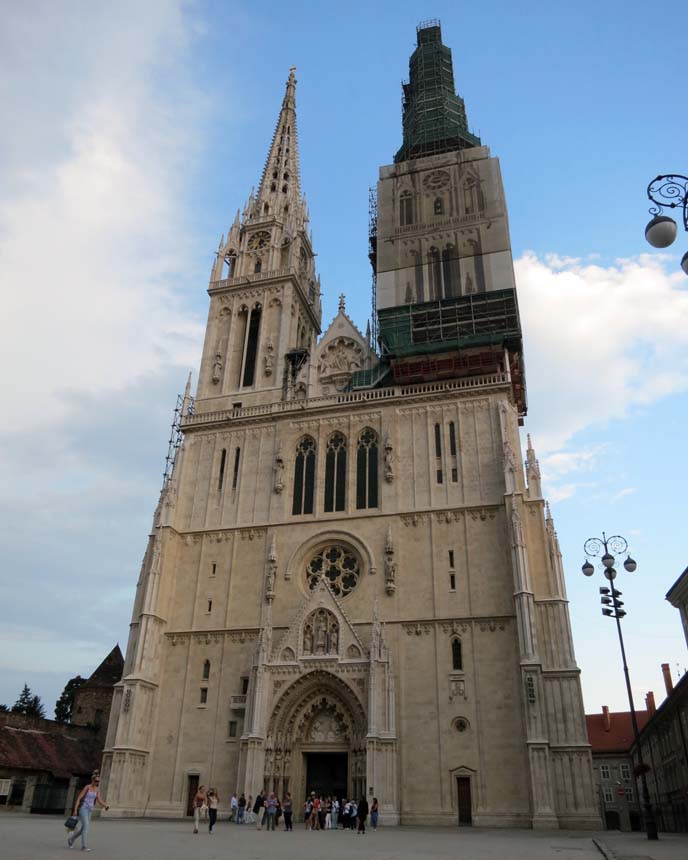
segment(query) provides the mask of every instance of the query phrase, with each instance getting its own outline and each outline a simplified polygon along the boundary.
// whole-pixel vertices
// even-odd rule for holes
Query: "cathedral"
[[[116,687],[102,765],[111,816],[186,816],[198,784],[217,786],[225,808],[232,793],[291,792],[297,817],[307,793],[378,800],[382,825],[408,824],[584,828],[599,825],[579,679],[572,641],[561,553],[529,437],[524,458],[519,435],[527,408],[522,336],[499,162],[469,129],[463,99],[456,94],[451,58],[436,21],[419,26],[403,94],[403,140],[392,164],[380,168],[376,194],[371,196],[370,257],[373,269],[373,320],[364,335],[348,315],[343,295],[336,316],[322,332],[321,287],[299,172],[295,72],[292,68],[259,185],[220,242],[209,283],[209,313],[197,389],[180,397],[168,466],[138,582],[122,680]]]

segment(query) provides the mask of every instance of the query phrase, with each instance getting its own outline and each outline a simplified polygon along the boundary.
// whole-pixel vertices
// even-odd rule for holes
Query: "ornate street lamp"
[[[671,217],[662,214],[664,209],[672,209],[681,206],[684,230],[688,231],[688,177],[680,175],[660,175],[650,182],[647,189],[648,198],[654,204],[649,211],[654,216],[645,228],[645,236],[649,244],[656,248],[665,248],[672,244],[677,234],[677,224]],[[688,251],[682,256],[681,267],[688,276]]]
[[[582,567],[583,574],[588,577],[592,576],[594,569],[589,557],[600,557],[604,576],[610,581],[611,587],[600,587],[602,614],[615,619],[621,652],[626,686],[638,759],[636,773],[641,775],[643,810],[648,840],[658,840],[657,827],[651,803],[646,777],[647,767],[643,761],[638,726],[628,668],[620,620],[627,614],[623,608],[624,603],[619,599],[622,593],[613,586],[617,576],[615,555],[628,554],[622,565],[628,573],[633,573],[637,567],[635,560],[627,553],[628,547],[627,541],[619,535],[608,537],[603,531],[602,538],[592,538],[587,540],[584,545],[586,560]]]

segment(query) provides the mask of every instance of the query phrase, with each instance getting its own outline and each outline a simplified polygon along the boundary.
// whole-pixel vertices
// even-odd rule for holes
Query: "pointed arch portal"
[[[264,787],[281,795],[290,790],[295,802],[295,811],[299,811],[300,803],[309,791],[341,797],[360,796],[366,789],[366,751],[367,717],[365,709],[357,694],[345,681],[328,671],[319,669],[303,675],[288,687],[276,702],[269,723],[265,747]]]

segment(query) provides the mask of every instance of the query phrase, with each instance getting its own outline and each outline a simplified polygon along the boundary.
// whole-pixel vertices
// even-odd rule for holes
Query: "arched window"
[[[255,371],[262,307],[258,302],[251,311],[248,323],[245,343],[244,364],[242,383],[243,388],[254,384]]]
[[[210,661],[206,659],[203,664],[203,668],[202,679],[204,680],[208,680],[210,676]]]
[[[378,436],[372,428],[365,428],[359,436],[357,451],[356,478],[356,503],[357,509],[374,508],[378,507]]]
[[[259,258],[255,263],[254,268],[254,273],[260,273],[262,269],[262,262]]]
[[[444,202],[441,197],[437,197],[434,201],[434,215],[444,215]]]
[[[313,513],[314,488],[315,484],[316,450],[315,440],[309,436],[304,436],[299,442],[296,449],[292,514],[296,515]]]
[[[463,669],[462,664],[462,647],[460,639],[454,638],[451,645],[452,651],[452,664],[453,670],[460,671]]]
[[[264,207],[264,214],[269,214],[270,210],[269,204],[265,202]]]
[[[413,195],[408,190],[401,193],[399,200],[400,204],[400,226],[410,225],[414,223],[413,200]]]
[[[272,183],[271,184],[271,189],[270,187],[271,192],[275,192],[276,190],[276,183],[274,182]]]
[[[280,268],[284,269],[288,268],[289,264],[290,248],[290,243],[288,239],[282,243],[280,251]]]
[[[428,252],[427,257],[430,276],[430,299],[442,299],[442,294],[441,265],[440,252],[436,247],[431,247]]]
[[[326,457],[325,487],[324,508],[325,512],[340,511],[345,510],[346,470],[346,439],[342,433],[335,432],[328,441]]]

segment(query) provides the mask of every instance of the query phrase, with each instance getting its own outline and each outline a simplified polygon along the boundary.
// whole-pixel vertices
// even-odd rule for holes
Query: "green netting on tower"
[[[421,24],[417,29],[417,47],[409,60],[409,82],[403,85],[403,144],[394,159],[396,163],[412,159],[481,145],[480,139],[469,132],[464,101],[455,92],[451,49],[442,44],[441,29],[438,21]]]

